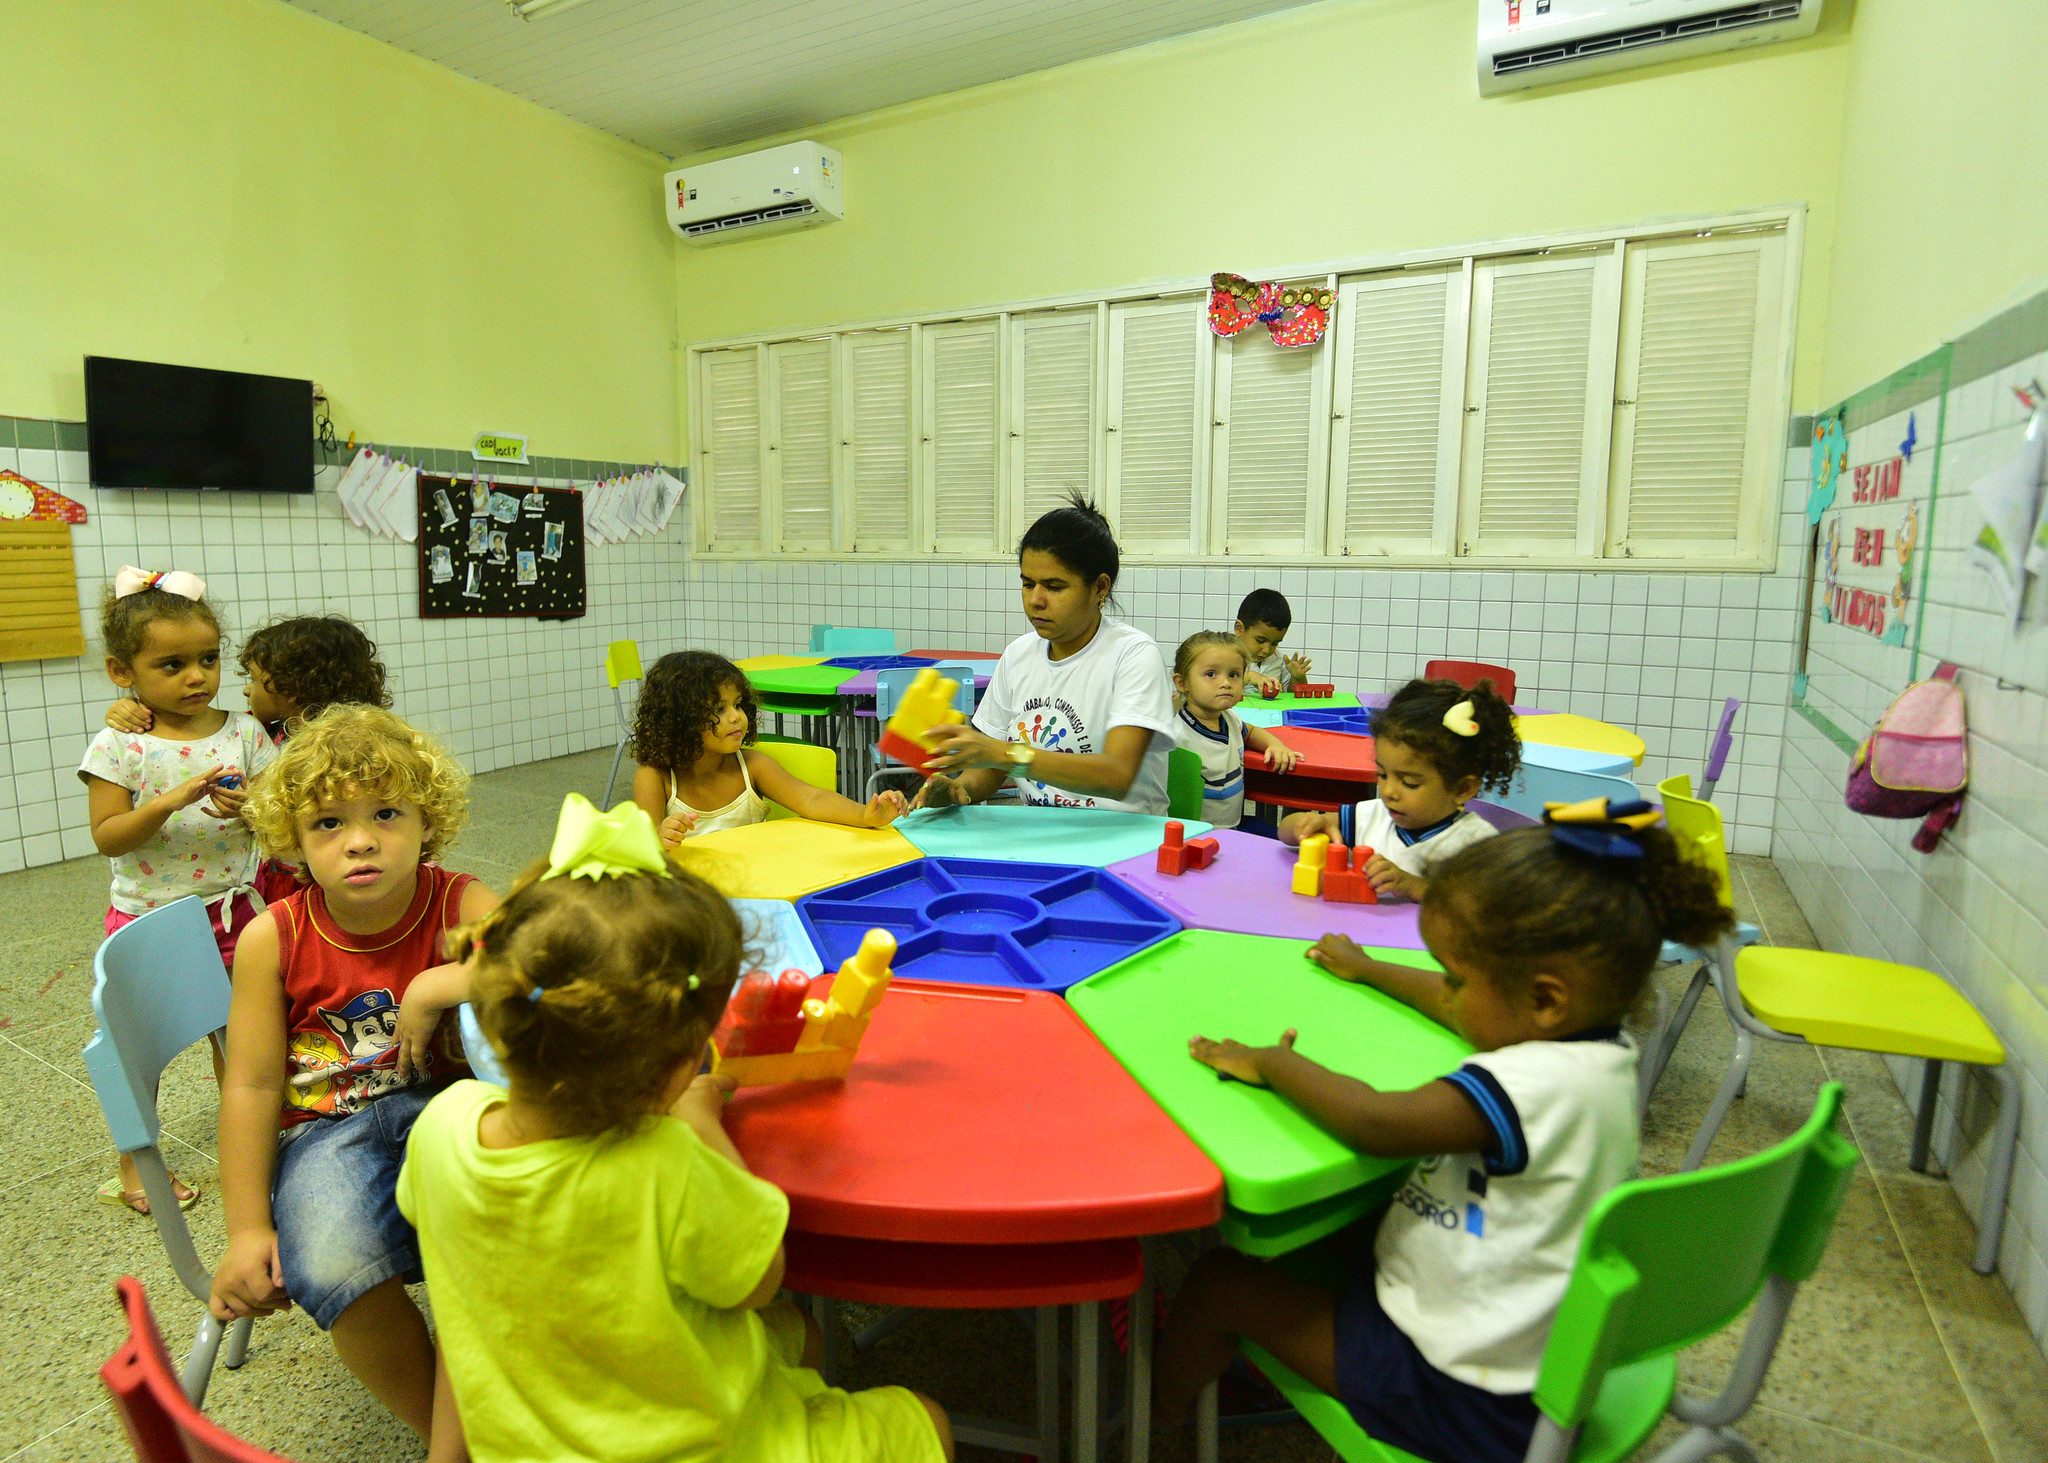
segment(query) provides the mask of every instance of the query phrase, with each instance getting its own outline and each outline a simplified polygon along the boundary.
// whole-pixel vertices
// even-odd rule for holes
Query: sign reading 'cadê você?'
[[[476,438],[472,450],[472,458],[478,462],[527,464],[527,436],[502,433],[483,433]]]

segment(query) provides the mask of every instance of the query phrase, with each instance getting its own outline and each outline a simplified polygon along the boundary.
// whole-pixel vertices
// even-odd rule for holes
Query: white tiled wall
[[[1797,714],[1788,720],[1778,790],[1775,857],[1825,948],[1920,965],[1948,978],[1996,1028],[2023,1077],[2023,1137],[1999,1265],[2038,1339],[2048,1342],[2048,974],[2048,827],[2048,595],[2035,583],[2026,621],[2017,634],[1997,610],[1989,582],[1963,560],[1983,521],[1966,494],[1971,481],[2018,449],[2025,416],[2009,385],[2048,374],[2046,355],[1957,388],[1951,393],[1931,541],[1922,677],[1942,658],[1960,663],[1970,719],[1971,784],[1961,819],[1931,857],[1909,847],[1918,822],[1877,820],[1849,812],[1842,800],[1849,756]],[[1808,700],[1838,728],[1859,740],[1911,675],[1907,655],[1844,626],[1813,625]],[[1950,1066],[1938,1117],[1937,1148],[1967,1209],[1978,1213],[1996,1086]],[[1894,456],[1907,426],[1904,412],[1850,433],[1851,464]],[[1905,493],[1925,497],[1933,476],[1933,454],[1922,452],[1906,475]],[[1896,1062],[1894,1071],[1911,1102],[1918,1092],[1918,1063]],[[1929,440],[1937,405],[1916,407],[1920,440]]]
[[[1769,853],[1778,752],[1795,637],[1807,451],[1788,453],[1789,490],[1777,573],[1766,575],[1129,567],[1117,587],[1125,617],[1155,637],[1168,657],[1182,639],[1200,629],[1229,629],[1242,595],[1260,585],[1281,589],[1295,612],[1287,649],[1310,654],[1318,670],[1348,690],[1392,690],[1436,658],[1476,659],[1513,669],[1521,702],[1596,717],[1637,730],[1649,749],[1637,779],[1646,790],[1672,771],[1700,772],[1724,698],[1737,695],[1747,703],[1717,800],[1730,817],[1732,845],[1737,852]],[[998,651],[1025,628],[1009,563],[758,562],[696,557],[687,568],[689,624],[696,643],[735,656],[802,650],[812,623],[893,627],[902,646]]]
[[[0,872],[92,854],[85,793],[74,772],[113,695],[96,644],[101,588],[121,564],[190,570],[202,577],[232,639],[283,613],[339,612],[356,620],[379,646],[399,714],[441,736],[474,772],[612,744],[616,716],[601,664],[608,641],[626,636],[663,644],[683,639],[680,581],[682,530],[587,550],[588,614],[563,623],[523,619],[426,620],[419,617],[417,546],[372,536],[347,522],[331,489],[338,470],[322,469],[315,495],[97,492],[86,486],[85,454],[0,448],[0,462],[87,505],[89,521],[72,529],[88,642],[86,657],[0,665],[0,701],[7,733],[0,761]],[[229,663],[218,705],[243,709],[239,670]]]

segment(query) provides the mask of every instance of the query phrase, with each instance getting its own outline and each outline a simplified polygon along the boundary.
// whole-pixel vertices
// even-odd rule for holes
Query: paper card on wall
[[[650,535],[659,533],[662,526],[660,516],[661,490],[656,475],[642,472],[639,476],[640,486],[638,506],[641,518],[642,532]]]
[[[357,486],[353,495],[353,515],[359,526],[374,534],[388,535],[388,531],[377,509],[377,501],[386,483],[401,470],[403,465],[380,454],[372,469]]]
[[[665,531],[672,515],[683,499],[686,488],[684,483],[669,473],[665,468],[655,473],[659,492],[659,504],[657,514],[657,531]]]
[[[584,538],[587,546],[598,546],[607,542],[601,527],[596,520],[597,495],[601,484],[594,484],[588,489],[583,491]]]
[[[606,539],[614,543],[622,541],[627,531],[620,515],[621,483],[616,479],[610,479],[600,485],[598,497],[598,517]]]
[[[360,450],[345,470],[336,487],[337,496],[346,515],[354,526],[364,527],[359,505],[360,493],[375,473],[381,471],[382,457],[366,446]]]
[[[414,471],[409,464],[394,459],[362,501],[361,507],[366,527],[387,537],[399,538],[404,536],[403,529],[396,512],[407,481]],[[417,517],[415,504],[412,517]]]
[[[1971,484],[1969,491],[1984,516],[1984,526],[1968,550],[1968,561],[1989,575],[2011,622],[2017,627],[2024,606],[2026,576],[2030,567],[2030,543],[2039,534],[2041,476],[2048,431],[2044,431],[2044,408],[2038,406],[2030,419],[2025,438],[2018,453]]]
[[[1810,525],[1817,524],[1821,516],[1835,500],[1837,475],[1847,467],[1847,444],[1840,416],[1825,416],[1814,420],[1811,450],[1811,484],[1806,515]]]
[[[388,505],[387,514],[395,526],[398,539],[409,543],[417,541],[419,521],[418,494],[418,468],[409,465]]]
[[[81,524],[87,521],[86,509],[77,502],[11,470],[0,470],[0,520],[59,522]]]

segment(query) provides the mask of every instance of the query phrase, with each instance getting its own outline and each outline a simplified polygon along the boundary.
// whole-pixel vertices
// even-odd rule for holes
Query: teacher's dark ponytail
[[[1120,553],[1108,521],[1079,491],[1070,493],[1067,505],[1045,512],[1027,530],[1019,543],[1018,554],[1035,551],[1050,554],[1085,584],[1092,587],[1101,575],[1109,577],[1112,593],[1106,603],[1113,603],[1113,592],[1120,569]]]

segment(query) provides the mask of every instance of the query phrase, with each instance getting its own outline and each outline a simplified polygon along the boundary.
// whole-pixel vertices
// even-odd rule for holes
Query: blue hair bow
[[[1544,819],[1553,840],[1591,856],[1602,858],[1642,858],[1639,831],[1657,823],[1662,815],[1654,805],[1640,799],[1618,802],[1602,797],[1574,803],[1545,803]]]

